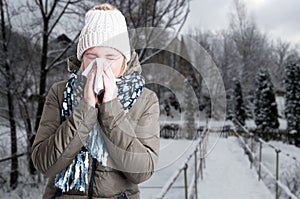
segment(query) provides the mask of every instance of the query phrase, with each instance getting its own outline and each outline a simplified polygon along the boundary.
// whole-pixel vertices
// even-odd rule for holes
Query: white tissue
[[[97,70],[94,85],[94,91],[96,94],[100,94],[98,93],[105,88],[104,87],[102,76],[103,70],[109,66],[107,62],[104,58],[97,58],[91,62],[83,72],[82,75],[86,76],[87,77],[91,70],[94,64],[96,64],[97,68]]]

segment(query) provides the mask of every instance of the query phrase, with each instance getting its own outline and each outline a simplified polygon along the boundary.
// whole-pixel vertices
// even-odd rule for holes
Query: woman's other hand
[[[105,92],[104,90],[104,95],[102,103],[108,102],[117,97],[117,90],[116,79],[114,74],[111,68],[112,67],[109,67],[105,69],[104,70],[102,75],[103,79],[104,85]]]

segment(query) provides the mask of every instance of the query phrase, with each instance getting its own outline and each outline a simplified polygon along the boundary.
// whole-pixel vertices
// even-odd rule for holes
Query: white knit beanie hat
[[[108,10],[104,10],[94,9],[98,6],[96,6],[87,12],[85,16],[85,24],[83,28],[79,37],[79,40],[77,48],[77,58],[81,61],[83,55],[86,50],[92,47],[99,46],[111,47],[117,50],[122,53],[125,57],[128,63],[130,59],[130,46],[128,33],[126,21],[124,16],[118,9]]]

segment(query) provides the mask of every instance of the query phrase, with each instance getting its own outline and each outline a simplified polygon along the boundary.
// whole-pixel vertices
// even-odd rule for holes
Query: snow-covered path
[[[229,137],[228,139],[222,138],[219,139],[212,152],[208,156],[206,160],[206,168],[204,171],[204,179],[199,181],[198,192],[199,198],[204,199],[252,199],[270,199],[274,197],[267,188],[261,180],[260,183],[257,179],[257,175],[254,169],[250,169],[250,165],[248,160],[244,153],[242,148],[238,144],[238,140],[233,137]],[[216,141],[216,137],[210,136],[209,141],[209,146],[212,146],[215,141]]]
[[[204,180],[198,179],[198,198],[205,199],[272,199],[274,197],[262,181],[257,180],[257,175],[254,169],[250,169],[250,164],[242,148],[239,144],[237,138],[233,137],[227,138],[220,138],[211,152],[207,157],[206,162],[206,167],[204,170]],[[140,186],[141,190],[141,198],[146,199],[154,198],[160,191],[159,187],[164,185],[170,176],[180,167],[192,150],[192,144],[190,141],[180,140],[166,140],[162,139],[162,145],[165,146],[164,150],[160,155],[159,166],[163,166],[147,181]],[[183,182],[183,173],[175,183],[176,188],[171,189],[168,193],[165,198],[184,198]],[[194,161],[193,157],[189,163],[188,181],[192,180]],[[216,135],[210,135],[207,149],[210,150],[215,143],[217,139]],[[180,156],[171,164],[167,166],[166,162],[170,162],[170,159],[175,158],[177,152]]]

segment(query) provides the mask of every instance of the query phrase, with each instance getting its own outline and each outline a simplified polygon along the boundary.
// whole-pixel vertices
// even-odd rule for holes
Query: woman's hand
[[[87,77],[87,81],[84,90],[84,97],[88,104],[92,106],[93,107],[97,107],[98,101],[98,99],[94,92],[94,84],[96,73],[97,68],[95,64]]]
[[[103,79],[104,85],[105,92],[104,90],[104,95],[102,103],[103,103],[107,102],[117,97],[117,90],[116,79],[111,68],[109,67],[105,69],[104,70],[102,75]]]

